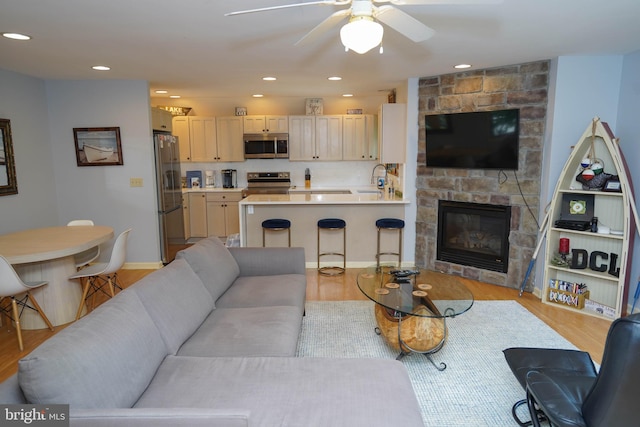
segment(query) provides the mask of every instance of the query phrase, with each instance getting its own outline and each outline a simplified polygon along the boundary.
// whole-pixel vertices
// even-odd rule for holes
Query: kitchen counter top
[[[182,192],[184,193],[199,192],[241,192],[245,189],[241,188],[232,188],[212,187],[202,187],[198,188],[182,188]]]
[[[349,194],[332,193],[296,194],[297,193],[274,195],[264,195],[264,194],[250,195],[239,202],[240,206],[247,205],[350,205],[371,205],[394,204],[409,204],[410,200],[399,197],[385,195],[384,197],[378,192],[357,192]]]

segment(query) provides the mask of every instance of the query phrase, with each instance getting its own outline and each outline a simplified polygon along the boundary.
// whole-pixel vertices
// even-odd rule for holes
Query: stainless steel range
[[[247,172],[247,187],[242,194],[246,196],[254,194],[287,194],[291,185],[290,174],[289,172]]]

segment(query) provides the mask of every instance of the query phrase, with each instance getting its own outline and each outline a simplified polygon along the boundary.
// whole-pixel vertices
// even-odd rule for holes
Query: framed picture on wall
[[[106,127],[102,128],[73,128],[77,163],[78,166],[94,166],[123,165],[123,160],[119,127]]]

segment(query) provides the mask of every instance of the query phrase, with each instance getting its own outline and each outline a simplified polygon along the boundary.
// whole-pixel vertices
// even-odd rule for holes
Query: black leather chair
[[[504,350],[505,357],[513,373],[526,390],[528,407],[531,418],[531,422],[524,422],[518,418],[515,411],[524,401],[517,402],[512,411],[515,418],[519,425],[532,425],[538,427],[541,420],[546,419],[553,426],[624,427],[640,425],[640,413],[635,406],[637,398],[640,394],[640,313],[626,317],[618,319],[612,323],[606,340],[602,363],[598,374],[588,353],[572,350],[543,349],[531,348],[512,348]]]

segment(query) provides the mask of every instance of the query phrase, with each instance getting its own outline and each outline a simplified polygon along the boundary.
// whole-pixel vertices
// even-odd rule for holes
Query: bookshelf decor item
[[[555,306],[606,319],[618,318],[626,315],[632,253],[633,221],[639,225],[627,166],[617,140],[608,125],[596,117],[592,121],[574,147],[561,173],[550,203],[546,248],[542,301]],[[582,287],[578,284],[588,284],[588,289]]]

